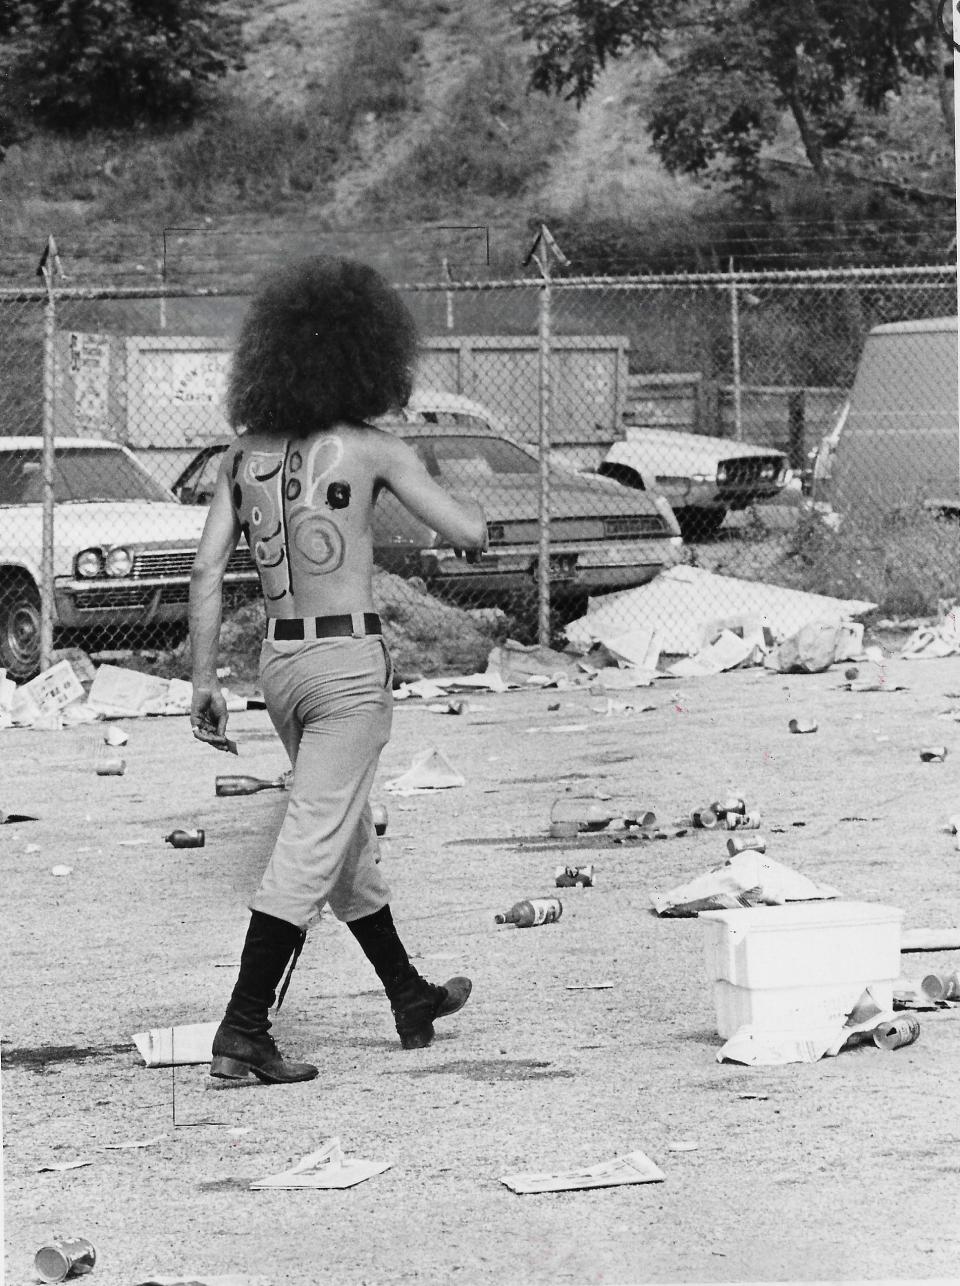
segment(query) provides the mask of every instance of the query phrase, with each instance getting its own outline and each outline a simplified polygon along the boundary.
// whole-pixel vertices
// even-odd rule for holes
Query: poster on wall
[[[74,392],[74,414],[77,433],[107,434],[109,421],[109,404],[108,393],[110,358],[109,336],[101,334],[71,332],[69,339],[69,369],[73,378]]]
[[[173,352],[170,356],[171,397],[177,402],[198,405],[221,405],[224,396],[229,353],[207,350],[191,352]]]

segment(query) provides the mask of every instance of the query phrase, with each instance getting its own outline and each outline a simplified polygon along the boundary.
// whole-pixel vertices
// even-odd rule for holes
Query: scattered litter
[[[665,1176],[656,1164],[639,1150],[587,1167],[543,1173],[517,1173],[501,1177],[501,1182],[519,1195],[594,1188],[663,1181]]]
[[[175,848],[205,847],[205,831],[199,827],[190,830],[182,829],[176,829],[164,837],[164,842]]]
[[[38,820],[36,816],[29,815],[10,813],[9,814],[0,809],[0,824],[18,824]]]
[[[868,1043],[883,1049],[894,1049],[913,1042],[919,1037],[919,1022],[914,1018],[883,1011],[876,1005],[868,988],[844,1025],[833,1022],[796,1029],[770,1030],[745,1023],[728,1039],[716,1056],[718,1062],[734,1062],[752,1066],[810,1062],[838,1055],[842,1049]]]
[[[607,716],[624,716],[633,714],[650,712],[656,710],[657,706],[649,704],[640,705],[628,702],[621,702],[608,697],[605,706],[598,707],[590,706],[595,713]]]
[[[244,1274],[210,1274],[202,1272],[191,1272],[186,1276],[179,1275],[171,1276],[160,1276],[152,1275],[135,1283],[134,1286],[257,1286],[267,1280],[262,1277],[251,1277]]]
[[[21,687],[20,692],[26,696],[43,715],[62,710],[67,706],[84,698],[85,694],[83,686],[69,660],[61,660]]]
[[[513,904],[508,911],[494,914],[495,924],[512,924],[519,928],[533,927],[554,923],[562,916],[562,902],[557,898],[536,898],[522,900]]]
[[[62,1236],[56,1236],[44,1245],[36,1252],[34,1260],[34,1270],[42,1282],[57,1282],[65,1280],[69,1277],[84,1275],[92,1271],[96,1262],[97,1252],[93,1244],[84,1238],[66,1238]]]
[[[924,976],[920,984],[923,992],[933,1000],[960,1000],[960,973],[955,971],[950,973],[932,973]]]
[[[42,1165],[37,1168],[37,1173],[54,1172],[63,1172],[91,1165],[93,1162],[89,1160],[77,1160],[66,1162],[55,1162]]]
[[[523,645],[509,638],[503,645],[493,648],[488,657],[486,674],[497,679],[501,684],[528,685],[532,679],[535,686],[560,685],[559,680],[566,680],[566,686],[572,686],[584,681],[585,673],[579,657],[570,653],[557,651],[549,647],[540,645]]]
[[[289,1170],[251,1183],[250,1190],[274,1189],[341,1189],[353,1186],[387,1170],[391,1167],[391,1163],[358,1160],[345,1158],[338,1138],[332,1138],[318,1150],[306,1156]]]
[[[662,652],[679,656],[695,655],[702,648],[704,631],[715,626],[718,605],[723,605],[727,617],[748,617],[767,629],[774,640],[796,634],[807,623],[828,619],[840,623],[874,609],[876,604],[855,600],[844,600],[712,573],[701,568],[680,565],[666,569],[647,584],[629,590],[606,594],[589,600],[587,614],[568,625],[564,633],[573,645],[587,648],[593,640],[623,630],[625,620],[638,619],[655,632]]]
[[[635,827],[650,827],[656,825],[657,819],[654,811],[639,805],[634,805],[624,810],[623,817],[624,826],[628,828]]]
[[[806,734],[818,732],[818,722],[814,719],[809,717],[791,718],[788,725],[790,733],[799,734]]]
[[[402,700],[413,697],[431,700],[444,696],[446,691],[436,682],[425,679],[421,679],[410,683],[402,683],[394,692],[394,700]]]
[[[119,747],[127,744],[129,739],[127,732],[118,726],[112,725],[107,731],[104,736],[104,741],[108,746],[115,747]]]
[[[58,877],[62,877],[70,875],[74,871],[72,867],[64,865],[57,865],[51,868],[51,874]]]
[[[106,664],[98,667],[87,698],[87,704],[95,711],[107,717],[140,717],[151,715],[184,714],[189,712],[192,695],[192,685],[185,680],[163,678],[121,667]]]
[[[435,747],[430,747],[415,757],[407,772],[385,784],[384,789],[392,793],[408,795],[432,790],[462,787],[467,783],[465,777],[454,768],[440,750]]]
[[[931,746],[920,749],[919,756],[922,762],[943,762],[946,757],[948,752],[946,746]]]
[[[602,797],[598,794],[590,795],[560,795],[552,803],[550,817],[550,835],[568,837],[581,831],[593,832],[605,829],[613,819],[613,811],[605,800],[610,797]]]
[[[590,690],[593,695],[600,695],[609,690],[629,690],[651,686],[654,678],[659,677],[658,672],[653,670],[612,667],[602,667],[595,675]]]
[[[461,699],[457,700],[451,699],[441,704],[431,704],[426,707],[431,712],[449,715],[462,715],[471,712],[472,708],[467,700]]]
[[[727,852],[731,856],[747,851],[756,851],[762,853],[766,852],[766,843],[764,838],[758,834],[754,836],[731,836],[727,841]]]
[[[762,660],[766,650],[760,652],[755,641],[743,638],[728,630],[722,630],[716,640],[703,648],[695,655],[677,662],[669,667],[669,674],[678,677],[697,677],[713,675]]]
[[[580,866],[558,866],[555,871],[555,887],[593,887],[595,882],[594,875],[594,868],[592,864]]]
[[[167,1136],[161,1135],[150,1139],[125,1141],[120,1143],[108,1144],[103,1145],[103,1150],[124,1150],[141,1149],[153,1146],[158,1144]]]
[[[565,984],[565,990],[592,990],[613,989],[616,983],[604,981],[605,982],[573,984]]]
[[[656,841],[680,838],[688,833],[689,828],[683,825],[655,825],[637,827],[627,838],[631,839],[635,837],[640,840],[649,840]],[[620,843],[624,840],[620,839],[614,841]]]
[[[747,1100],[768,1101],[769,1095],[761,1093],[747,1092],[740,1092],[737,1097],[742,1100]]]
[[[657,915],[669,917],[693,917],[703,911],[732,909],[764,905],[782,905],[789,902],[839,898],[839,891],[827,885],[822,885],[758,853],[749,851],[729,857],[726,862],[689,882],[665,893],[651,892],[651,900]]]
[[[954,608],[945,613],[936,626],[919,626],[903,646],[899,655],[906,660],[914,660],[928,658],[938,659],[960,653],[960,611]]]
[[[208,1022],[154,1029],[136,1034],[131,1037],[147,1067],[176,1066],[206,1063],[211,1061],[213,1038],[219,1022]]]
[[[667,1145],[667,1150],[674,1152],[687,1152],[699,1149],[699,1144],[694,1141],[680,1140]]]

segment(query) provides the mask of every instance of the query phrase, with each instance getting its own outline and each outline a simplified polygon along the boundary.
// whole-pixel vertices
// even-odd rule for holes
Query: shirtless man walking
[[[391,918],[388,886],[377,863],[377,840],[368,798],[382,749],[389,739],[392,714],[392,667],[372,595],[373,549],[371,522],[377,494],[387,487],[412,513],[457,548],[484,549],[488,540],[483,512],[477,501],[452,496],[434,481],[410,446],[364,421],[407,403],[418,343],[414,321],[397,293],[371,268],[353,261],[317,256],[272,274],[252,301],[239,336],[228,383],[227,414],[238,436],[224,456],[192,575],[189,601],[194,681],[191,723],[199,740],[223,741],[228,716],[216,674],[224,571],[242,533],[258,570],[268,623],[260,657],[260,678],[268,713],[295,767],[289,801],[274,849],[250,905],[251,913],[237,982],[214,1040],[211,1074],[225,1079],[254,1075],[274,1083],[312,1079],[318,1068],[284,1059],[269,1033],[268,1012],[288,963],[292,972],[307,932],[326,903],[351,931],[383,983],[403,1049],[422,1048],[434,1038],[433,1021],[461,1009],[470,994],[470,979],[456,976],[440,987],[426,982],[411,964]]]

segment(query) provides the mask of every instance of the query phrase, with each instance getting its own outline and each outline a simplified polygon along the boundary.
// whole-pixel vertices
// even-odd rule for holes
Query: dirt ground
[[[891,1053],[865,1047],[813,1064],[755,1069],[715,1062],[720,1045],[697,920],[658,920],[648,897],[717,865],[726,849],[717,831],[618,846],[603,832],[575,845],[545,839],[552,800],[581,780],[669,819],[734,787],[762,812],[769,855],[858,899],[903,907],[907,928],[960,924],[959,855],[943,824],[959,808],[957,723],[936,717],[959,702],[960,664],[930,660],[889,666],[908,692],[843,692],[841,668],[816,676],[776,676],[756,669],[681,683],[659,681],[640,695],[657,709],[621,717],[597,713],[604,701],[586,690],[474,696],[469,714],[448,718],[402,702],[374,791],[391,813],[383,855],[399,929],[422,971],[435,980],[466,971],[475,982],[469,1006],[441,1024],[431,1049],[402,1052],[372,972],[344,927],[326,918],[311,934],[274,1030],[285,1052],[319,1063],[319,1079],[299,1086],[214,1089],[204,1067],[145,1069],[130,1036],[152,1026],[218,1020],[230,989],[254,888],[284,797],[215,798],[214,776],[234,770],[272,776],[287,766],[264,713],[232,715],[239,762],[194,743],[184,718],[130,721],[124,777],[97,777],[91,765],[103,728],[2,731],[2,807],[40,820],[0,828],[4,881],[2,1080],[7,1283],[33,1283],[33,1252],[54,1232],[89,1237],[100,1253],[91,1284],[129,1286],[155,1277],[240,1273],[259,1283],[606,1283],[954,1279],[960,1260],[960,1142],[953,1089],[960,1047],[960,1008],[922,1014],[919,1042]],[[349,1156],[390,1162],[388,1171],[346,1192],[249,1192],[247,1182],[285,1168],[335,1135]],[[500,1175],[588,1165],[636,1149],[664,1171],[664,1183],[536,1196],[515,1195]],[[564,891],[560,922],[528,931],[494,927],[493,914],[521,897],[554,894],[554,866],[568,859],[596,864],[596,888]],[[466,787],[399,800],[381,788],[433,743],[467,776]],[[161,837],[176,825],[205,827],[205,848],[173,850]],[[904,956],[904,973],[960,964],[958,953]],[[787,720],[806,713],[820,720],[817,735],[790,736]],[[955,751],[944,763],[921,763],[919,747],[942,742]],[[87,1159],[86,1168],[39,1173],[41,1165]],[[149,1147],[111,1150],[110,1144],[160,1139]]]

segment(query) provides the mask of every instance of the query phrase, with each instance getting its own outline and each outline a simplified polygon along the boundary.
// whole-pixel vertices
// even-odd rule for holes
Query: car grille
[[[551,538],[555,540],[583,543],[593,541],[643,538],[668,534],[668,522],[660,515],[655,513],[640,515],[552,519],[550,523]],[[533,519],[488,523],[488,538],[491,547],[536,543],[539,538],[538,523]]]
[[[190,577],[196,552],[196,550],[182,550],[148,551],[135,553],[132,570],[130,574],[133,579],[141,579],[153,577]],[[234,551],[227,564],[226,574],[255,570],[249,549],[242,547]]]
[[[76,597],[76,607],[78,611],[98,611],[108,609],[145,609],[150,603],[157,590],[148,588],[124,587],[113,587],[87,591]],[[175,588],[171,586],[163,591],[165,595]],[[185,593],[189,587],[184,586]]]
[[[727,460],[723,466],[725,473],[724,484],[732,486],[751,486],[763,483],[769,484],[775,482],[780,473],[781,461],[776,457],[747,457]]]

